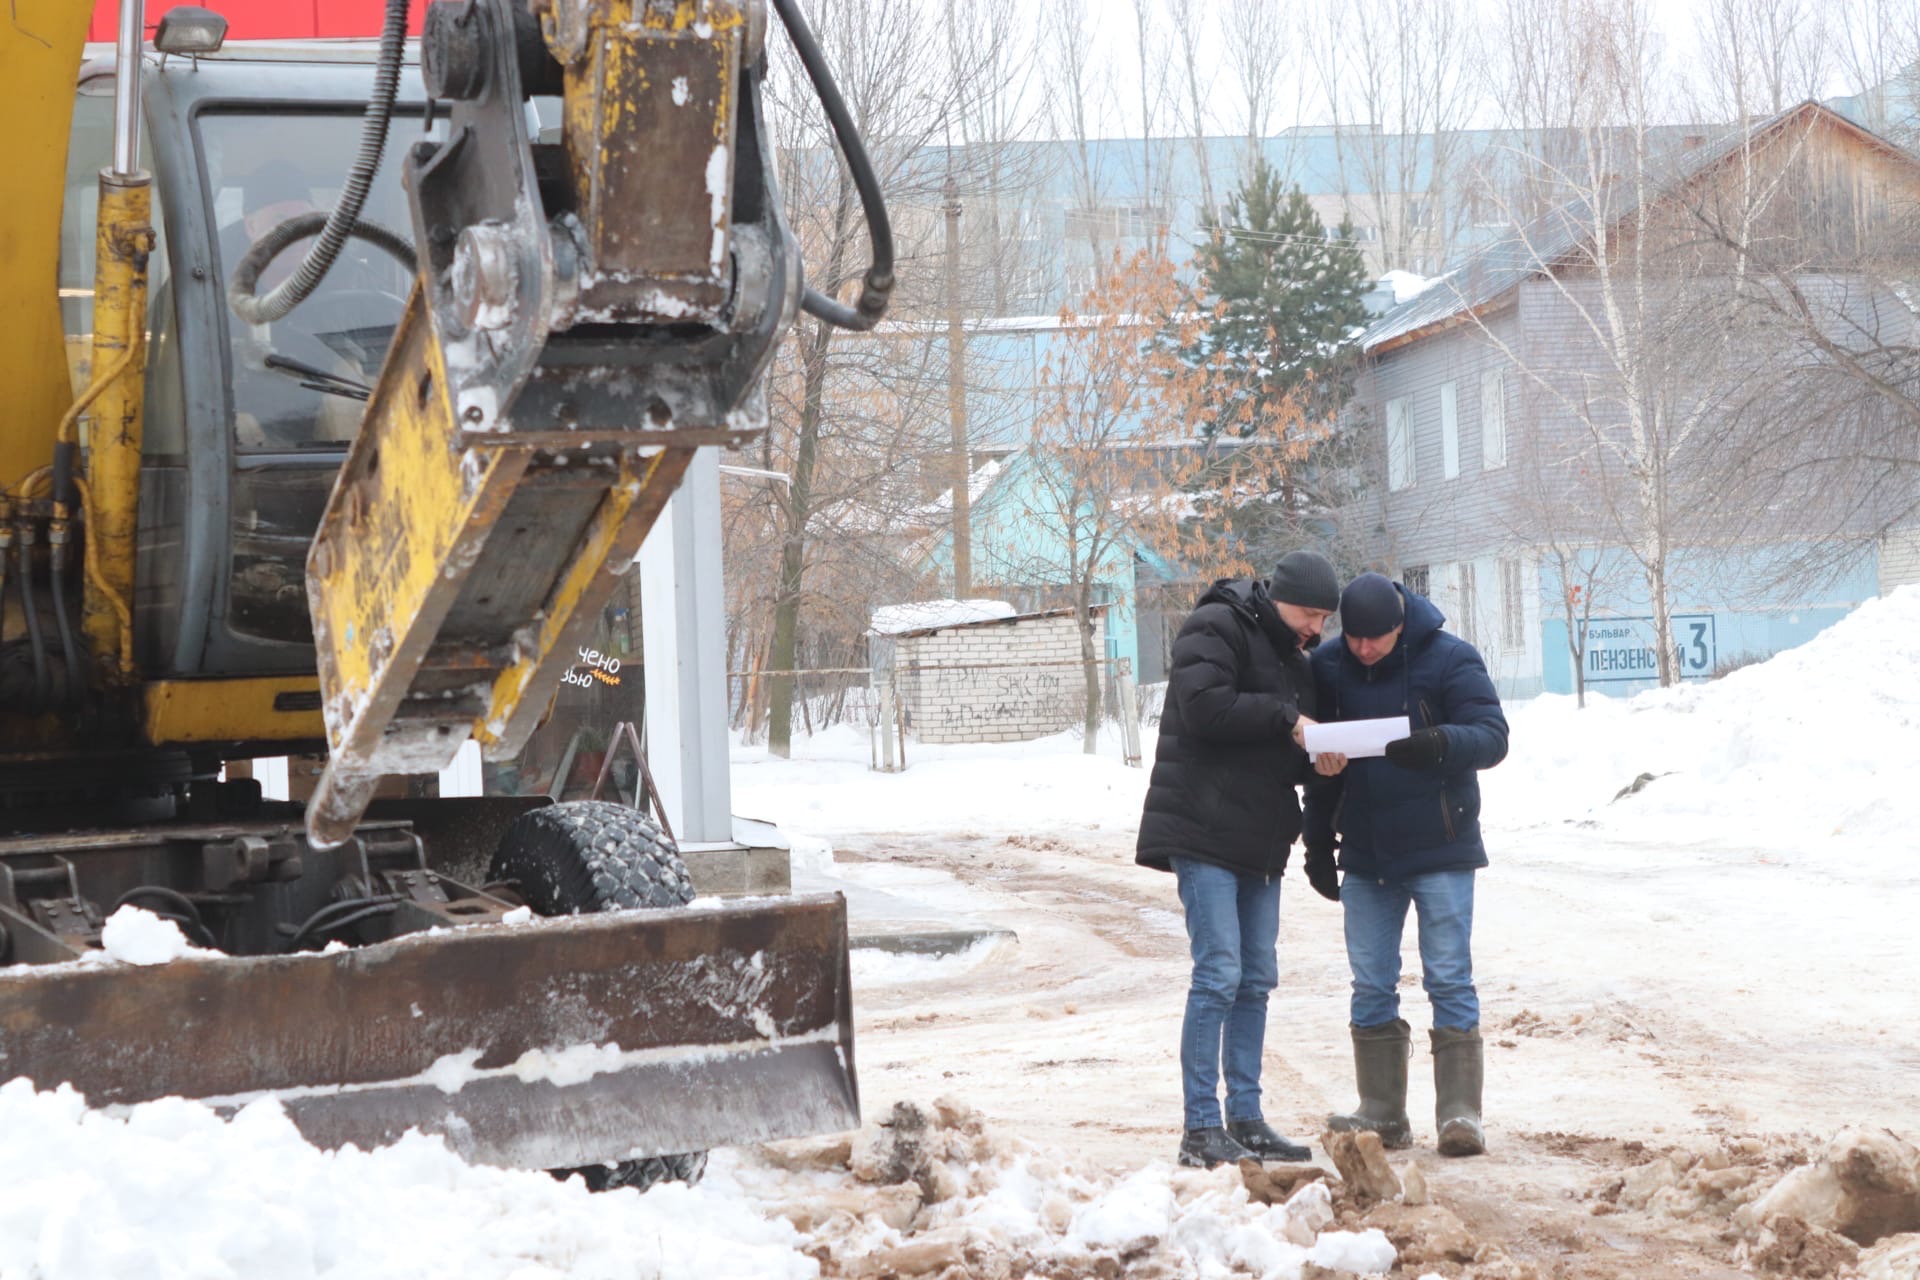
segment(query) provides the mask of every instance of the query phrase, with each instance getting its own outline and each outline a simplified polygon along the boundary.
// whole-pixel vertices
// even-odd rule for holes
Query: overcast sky
[[[1137,73],[1134,0],[1086,0],[1096,41],[1096,53],[1114,73],[1106,81],[1115,88],[1098,107],[1099,133],[1109,136],[1138,136],[1140,113],[1134,77]],[[1226,0],[1200,0],[1196,7],[1205,13],[1201,45],[1202,64],[1214,69],[1216,121],[1210,132],[1237,133],[1245,114],[1236,79],[1224,60],[1218,11]],[[1699,66],[1697,25],[1707,0],[1661,0],[1652,7],[1663,44],[1663,60],[1683,82],[1690,69]],[[1302,85],[1291,67],[1278,70],[1281,109],[1275,125],[1328,123],[1327,110],[1315,84]],[[1836,66],[1823,83],[1820,97],[1854,93],[1864,86],[1851,84]],[[1828,8],[1829,21],[1845,21],[1841,15],[1856,4],[1886,3],[1882,0],[1835,0]],[[1478,124],[1494,124],[1498,107],[1489,101]],[[1162,14],[1163,34],[1172,48],[1172,36]],[[1047,56],[1044,48],[1036,61]],[[1291,0],[1271,0],[1278,5]]]

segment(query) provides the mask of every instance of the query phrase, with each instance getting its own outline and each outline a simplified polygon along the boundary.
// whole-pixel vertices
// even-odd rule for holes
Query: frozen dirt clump
[[[1764,1230],[1780,1217],[1794,1218],[1868,1246],[1887,1236],[1920,1231],[1920,1148],[1888,1131],[1851,1128],[1837,1134],[1820,1160],[1787,1174],[1739,1214],[1740,1225],[1754,1231]]]
[[[1787,1215],[1776,1215],[1756,1236],[1736,1251],[1736,1260],[1762,1274],[1793,1277],[1797,1280],[1821,1280],[1839,1275],[1857,1259],[1860,1250],[1853,1242],[1838,1234]]]
[[[1743,1137],[1724,1143],[1705,1138],[1691,1145],[1670,1149],[1635,1167],[1600,1190],[1595,1207],[1597,1213],[1625,1210],[1684,1220],[1712,1222],[1728,1218],[1755,1199],[1787,1171],[1806,1162],[1807,1154],[1799,1145],[1786,1141]]]
[[[1094,1168],[995,1132],[967,1107],[945,1099],[930,1105],[900,1103],[847,1144],[773,1144],[762,1157],[723,1163],[721,1177],[804,1235],[803,1251],[820,1264],[824,1277],[852,1280],[928,1277],[938,1280],[1036,1276],[1044,1280],[1201,1279],[1230,1276],[1298,1280],[1309,1274],[1385,1274],[1398,1254],[1387,1234],[1369,1224],[1337,1222],[1332,1193],[1321,1170],[1257,1179],[1261,1194],[1250,1193],[1248,1175],[1233,1167],[1193,1171],[1158,1162],[1128,1172]]]
[[[1338,1132],[1329,1130],[1321,1135],[1321,1144],[1338,1169],[1349,1193],[1359,1205],[1398,1198],[1402,1192],[1400,1180],[1388,1163],[1381,1137],[1372,1131]]]
[[[1912,1280],[1920,1275],[1920,1233],[1909,1233],[1886,1238],[1861,1254],[1858,1260],[1859,1280]]]

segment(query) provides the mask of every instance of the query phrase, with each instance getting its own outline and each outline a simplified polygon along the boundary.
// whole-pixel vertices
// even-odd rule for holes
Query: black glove
[[[1304,870],[1312,888],[1323,897],[1331,901],[1338,901],[1340,897],[1334,850],[1330,847],[1307,850]]]
[[[1385,756],[1392,763],[1400,767],[1413,770],[1435,770],[1443,767],[1448,747],[1448,741],[1443,727],[1432,727],[1415,731],[1407,737],[1387,743],[1385,747]]]

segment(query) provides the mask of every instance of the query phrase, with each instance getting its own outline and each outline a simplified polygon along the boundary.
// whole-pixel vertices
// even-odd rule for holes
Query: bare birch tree
[[[1916,62],[1920,60],[1920,4],[1912,0],[1841,0],[1833,20],[1840,33],[1834,50],[1844,73],[1862,96],[1866,127],[1884,134],[1895,122],[1900,97],[1911,99],[1916,87]]]
[[[1044,77],[1046,113],[1053,136],[1067,143],[1073,204],[1066,219],[1067,239],[1084,241],[1088,256],[1096,271],[1104,263],[1112,244],[1103,220],[1108,178],[1102,169],[1095,149],[1093,121],[1100,106],[1095,96],[1102,72],[1096,61],[1092,30],[1086,0],[1050,0],[1042,13],[1042,44],[1051,51]]]
[[[1462,215],[1459,199],[1468,156],[1463,134],[1480,99],[1482,62],[1477,36],[1477,9],[1466,0],[1315,0],[1308,28],[1310,55],[1334,125],[1348,221],[1378,228],[1383,267],[1431,272],[1453,255]]]
[[[1556,84],[1544,75],[1534,82],[1535,102],[1566,112],[1576,142],[1560,156],[1526,156],[1537,172],[1531,186],[1555,206],[1552,213],[1517,227],[1511,251],[1538,274],[1536,306],[1572,339],[1506,354],[1573,427],[1577,440],[1558,447],[1588,451],[1591,482],[1580,494],[1585,514],[1627,548],[1643,574],[1653,620],[1658,677],[1664,686],[1678,679],[1670,620],[1675,550],[1702,539],[1699,524],[1710,505],[1711,487],[1698,472],[1698,436],[1715,409],[1714,390],[1731,348],[1731,328],[1708,313],[1728,300],[1707,278],[1721,267],[1687,254],[1677,238],[1651,136],[1661,92],[1648,3],[1632,0],[1599,11],[1580,0],[1532,0],[1549,11],[1516,14],[1526,25],[1561,29],[1587,56],[1556,68],[1568,78]],[[1744,147],[1733,151],[1734,182],[1749,206],[1758,198],[1750,183],[1749,155]],[[1489,339],[1506,346],[1491,327],[1482,326]]]
[[[909,313],[940,275],[914,266],[928,254],[934,219],[912,217],[913,209],[935,207],[941,177],[923,163],[928,148],[952,114],[952,91],[940,43],[920,7],[877,0],[829,0],[814,7],[814,27],[893,208],[898,243],[896,308]],[[770,381],[771,425],[762,447],[762,464],[789,473],[790,485],[766,492],[778,513],[780,548],[768,647],[769,751],[784,756],[790,752],[793,673],[801,653],[809,549],[822,511],[843,497],[820,483],[829,475],[858,486],[864,478],[838,469],[834,459],[859,457],[862,423],[829,388],[837,368],[835,329],[809,317],[783,345]],[[841,162],[803,75],[790,55],[782,55],[770,80],[769,112],[780,159],[783,192],[812,282],[830,295],[860,276],[869,251],[864,222],[849,170]],[[881,448],[878,457],[897,460],[899,450]],[[934,92],[914,92],[914,86],[933,86]]]
[[[1828,8],[1818,0],[1709,0],[1704,10],[1695,13],[1695,22],[1701,56],[1696,81],[1697,119],[1741,121],[1778,114],[1796,103],[1819,95],[1831,60]]]
[[[1167,0],[1167,12],[1176,35],[1179,55],[1179,79],[1182,92],[1179,102],[1181,123],[1193,155],[1195,169],[1200,182],[1202,207],[1210,212],[1217,207],[1213,188],[1208,140],[1214,114],[1207,103],[1212,91],[1200,64],[1200,46],[1204,28],[1202,18],[1207,9],[1197,0]]]
[[[1231,71],[1246,105],[1243,130],[1246,146],[1245,166],[1249,168],[1274,130],[1276,119],[1284,109],[1296,122],[1305,116],[1301,91],[1304,81],[1297,15],[1290,21],[1288,7],[1259,0],[1231,0],[1218,11]],[[1293,164],[1295,157],[1287,155],[1272,160],[1284,181],[1291,183],[1297,179]],[[1295,91],[1289,110],[1281,105],[1280,87],[1291,84]]]

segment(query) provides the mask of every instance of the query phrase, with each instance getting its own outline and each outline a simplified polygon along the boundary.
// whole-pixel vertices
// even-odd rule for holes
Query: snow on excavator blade
[[[278,957],[185,959],[153,967],[78,964],[0,969],[0,1078],[27,1077],[43,1088],[70,1081],[95,1107],[184,1095],[228,1110],[259,1096],[277,1096],[308,1140],[324,1147],[386,1145],[411,1128],[438,1135],[470,1161],[509,1167],[556,1168],[851,1128],[858,1124],[844,900],[837,894],[750,900],[704,909],[619,912],[430,931],[359,949]]]

